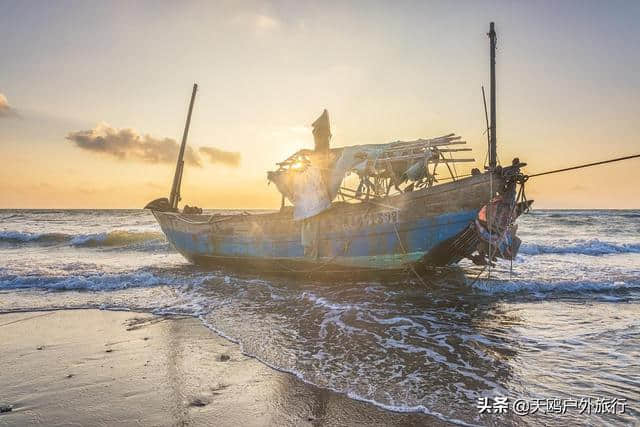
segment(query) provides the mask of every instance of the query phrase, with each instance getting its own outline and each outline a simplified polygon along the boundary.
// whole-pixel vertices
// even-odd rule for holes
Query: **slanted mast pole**
[[[177,210],[180,199],[180,189],[184,165],[184,160],[183,160],[190,124],[193,107],[198,85],[194,84],[189,107],[181,144],[178,158],[172,187],[170,195],[170,205],[173,210]]]
[[[489,133],[490,133],[489,150],[489,168],[494,169],[497,163],[496,144],[496,78],[495,67],[496,45],[496,35],[494,23],[490,22],[490,30],[488,34],[490,41],[490,120],[491,118]]]

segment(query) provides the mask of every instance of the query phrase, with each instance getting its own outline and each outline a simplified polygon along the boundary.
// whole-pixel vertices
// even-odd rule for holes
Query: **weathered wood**
[[[178,157],[169,202],[172,209],[177,210],[178,204],[180,200],[180,190],[184,166],[184,162],[183,159],[190,125],[191,117],[198,85],[194,83],[191,97],[185,126],[182,139]]]
[[[377,162],[383,162],[388,160],[391,161],[396,161],[414,159],[422,159],[426,157],[424,153],[418,153],[416,154],[393,157],[389,157],[374,159],[368,159],[368,163],[374,164]],[[460,159],[446,159],[445,162],[473,162],[476,160],[472,158],[464,158]],[[428,157],[431,157],[430,153],[428,153]]]
[[[438,242],[445,229],[451,232],[466,227],[480,207],[484,205],[490,196],[490,175],[485,173],[456,181],[397,195],[356,203],[335,202],[331,208],[314,218],[318,223],[319,259],[309,259],[300,252],[300,244],[302,221],[293,221],[293,210],[286,208],[280,212],[254,215],[236,215],[216,216],[216,222],[209,223],[210,215],[185,215],[167,212],[153,212],[168,238],[185,257],[197,263],[208,261],[215,263],[234,260],[242,264],[272,260],[273,267],[291,268],[312,265],[331,268],[399,270]],[[397,244],[389,246],[390,241],[397,241],[397,235],[406,251]],[[501,178],[493,176],[493,186],[501,185]]]
[[[490,132],[489,163],[489,167],[493,170],[497,165],[496,142],[497,135],[496,122],[496,72],[495,68],[496,48],[497,41],[495,29],[495,25],[492,21],[490,24],[490,30],[488,34],[490,41],[490,118],[491,116]]]
[[[439,137],[427,139],[420,138],[420,139],[409,141],[402,141],[400,140],[396,141],[390,143],[392,144],[402,144],[425,143],[430,143],[443,140],[453,140],[462,138],[459,136],[455,136],[455,135],[456,134],[452,133],[447,135]]]
[[[438,151],[443,152],[453,152],[468,151],[472,151],[472,148],[460,148],[456,149],[438,149]]]
[[[400,183],[398,182],[397,177],[394,171],[390,161],[389,159],[385,159],[386,161],[386,165],[387,169],[390,174],[392,180],[395,187],[398,191],[402,192],[399,187]],[[389,193],[389,189],[387,189],[387,194]]]
[[[404,143],[407,145],[397,145],[384,150],[385,152],[394,151],[406,150],[416,148],[429,148],[449,145],[453,145],[466,144],[466,141],[461,141],[459,136],[456,140],[448,140],[435,143],[429,143],[423,140],[423,142],[410,142]]]
[[[450,166],[449,167],[449,162],[446,161],[447,160],[442,152],[443,151],[440,151],[440,155],[442,160],[444,160],[451,177],[455,182],[456,178]]]

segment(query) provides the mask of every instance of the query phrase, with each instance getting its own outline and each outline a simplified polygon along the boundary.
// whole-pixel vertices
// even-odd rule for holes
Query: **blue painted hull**
[[[330,258],[334,264],[346,266],[380,268],[394,268],[409,261],[417,261],[442,242],[455,236],[466,228],[477,215],[478,209],[436,216],[400,226],[388,225],[379,225],[371,227],[364,232],[340,232],[330,231],[320,234],[320,248],[319,263]],[[270,236],[257,239],[252,239],[240,236],[230,236],[201,233],[195,234],[185,231],[168,228],[163,230],[174,247],[188,259],[195,260],[205,257],[231,257],[273,259],[296,259],[307,261],[299,234],[283,240],[283,236]]]
[[[488,198],[488,180],[483,176],[472,178],[383,199],[377,203],[337,204],[331,209],[307,221],[293,221],[291,210],[269,214],[228,216],[188,215],[153,211],[163,231],[173,246],[189,260],[197,264],[220,265],[230,264],[284,272],[306,271],[310,269],[341,270],[404,270],[408,264],[419,261],[444,242],[452,239],[467,228]],[[305,245],[305,227],[311,229],[313,252]]]

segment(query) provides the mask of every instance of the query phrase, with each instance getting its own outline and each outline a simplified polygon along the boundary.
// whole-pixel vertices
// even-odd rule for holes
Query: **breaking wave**
[[[143,245],[146,243],[167,243],[163,234],[158,232],[114,230],[108,232],[72,235],[63,233],[40,233],[13,231],[0,231],[0,242],[5,242],[17,244],[24,243],[31,243],[47,245],[58,244],[64,244],[79,247],[121,247]]]
[[[132,287],[143,287],[156,286],[162,284],[170,284],[171,279],[157,276],[150,272],[138,272],[136,273],[114,274],[100,274],[68,276],[11,275],[0,278],[0,289],[13,289],[38,288],[56,290],[93,290],[91,291],[124,289]]]
[[[206,282],[213,281],[220,279],[218,275],[211,273],[204,274],[198,273],[187,275],[178,271],[162,270],[157,271],[139,270],[133,272],[93,273],[88,272],[84,274],[67,275],[61,274],[56,275],[36,274],[6,274],[0,275],[0,290],[7,289],[25,289],[30,288],[52,290],[75,290],[106,291],[167,285],[182,286],[199,286]],[[0,274],[5,273],[0,268]]]
[[[480,280],[472,284],[474,288],[484,293],[492,294],[515,293],[521,292],[550,294],[555,293],[590,293],[615,292],[636,289],[640,289],[640,280],[636,279],[628,279],[610,282],[596,281],[562,281],[554,282],[532,281],[502,281]]]
[[[67,234],[61,233],[36,233],[13,231],[0,231],[0,242],[23,243],[31,242],[54,243],[63,242],[71,237]]]
[[[164,234],[157,232],[144,232],[122,231],[112,231],[110,232],[74,236],[71,240],[71,245],[76,246],[82,246],[97,247],[102,246],[106,247],[119,246],[126,246],[151,241],[165,240]]]
[[[604,242],[596,239],[585,241],[580,241],[555,244],[535,244],[523,243],[520,249],[520,253],[528,255],[553,254],[579,254],[596,256],[600,255],[628,253],[640,253],[640,243],[614,243]]]

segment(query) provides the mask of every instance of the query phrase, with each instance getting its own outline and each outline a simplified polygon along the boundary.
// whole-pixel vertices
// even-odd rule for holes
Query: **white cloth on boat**
[[[329,208],[332,202],[337,196],[346,173],[351,170],[357,165],[367,161],[377,159],[383,151],[385,144],[377,144],[347,147],[327,152],[311,152],[305,153],[306,163],[298,168],[291,168],[268,173],[268,179],[274,183],[282,195],[288,199],[294,207],[294,220],[300,220],[314,216]]]
[[[301,243],[303,247],[304,256],[317,259],[319,255],[319,226],[320,224],[318,218],[313,217],[302,220],[301,228]]]
[[[341,153],[331,169],[328,182],[328,193],[332,200],[336,197],[339,191],[346,173],[355,168],[361,169],[365,172],[368,160],[374,160],[380,157],[384,150],[385,144],[370,144],[368,145],[360,145],[341,148]]]
[[[331,196],[326,183],[335,154],[331,152],[318,153],[310,152],[305,155],[305,162],[285,170],[276,171],[268,173],[268,179],[276,184],[278,190],[294,205],[294,220],[302,220],[316,215],[329,208],[335,195]]]
[[[327,191],[327,188],[322,175],[322,170],[313,164],[304,170],[297,173],[293,182],[293,190],[294,220],[299,220],[311,217],[316,215],[327,209],[331,204],[331,199]]]

